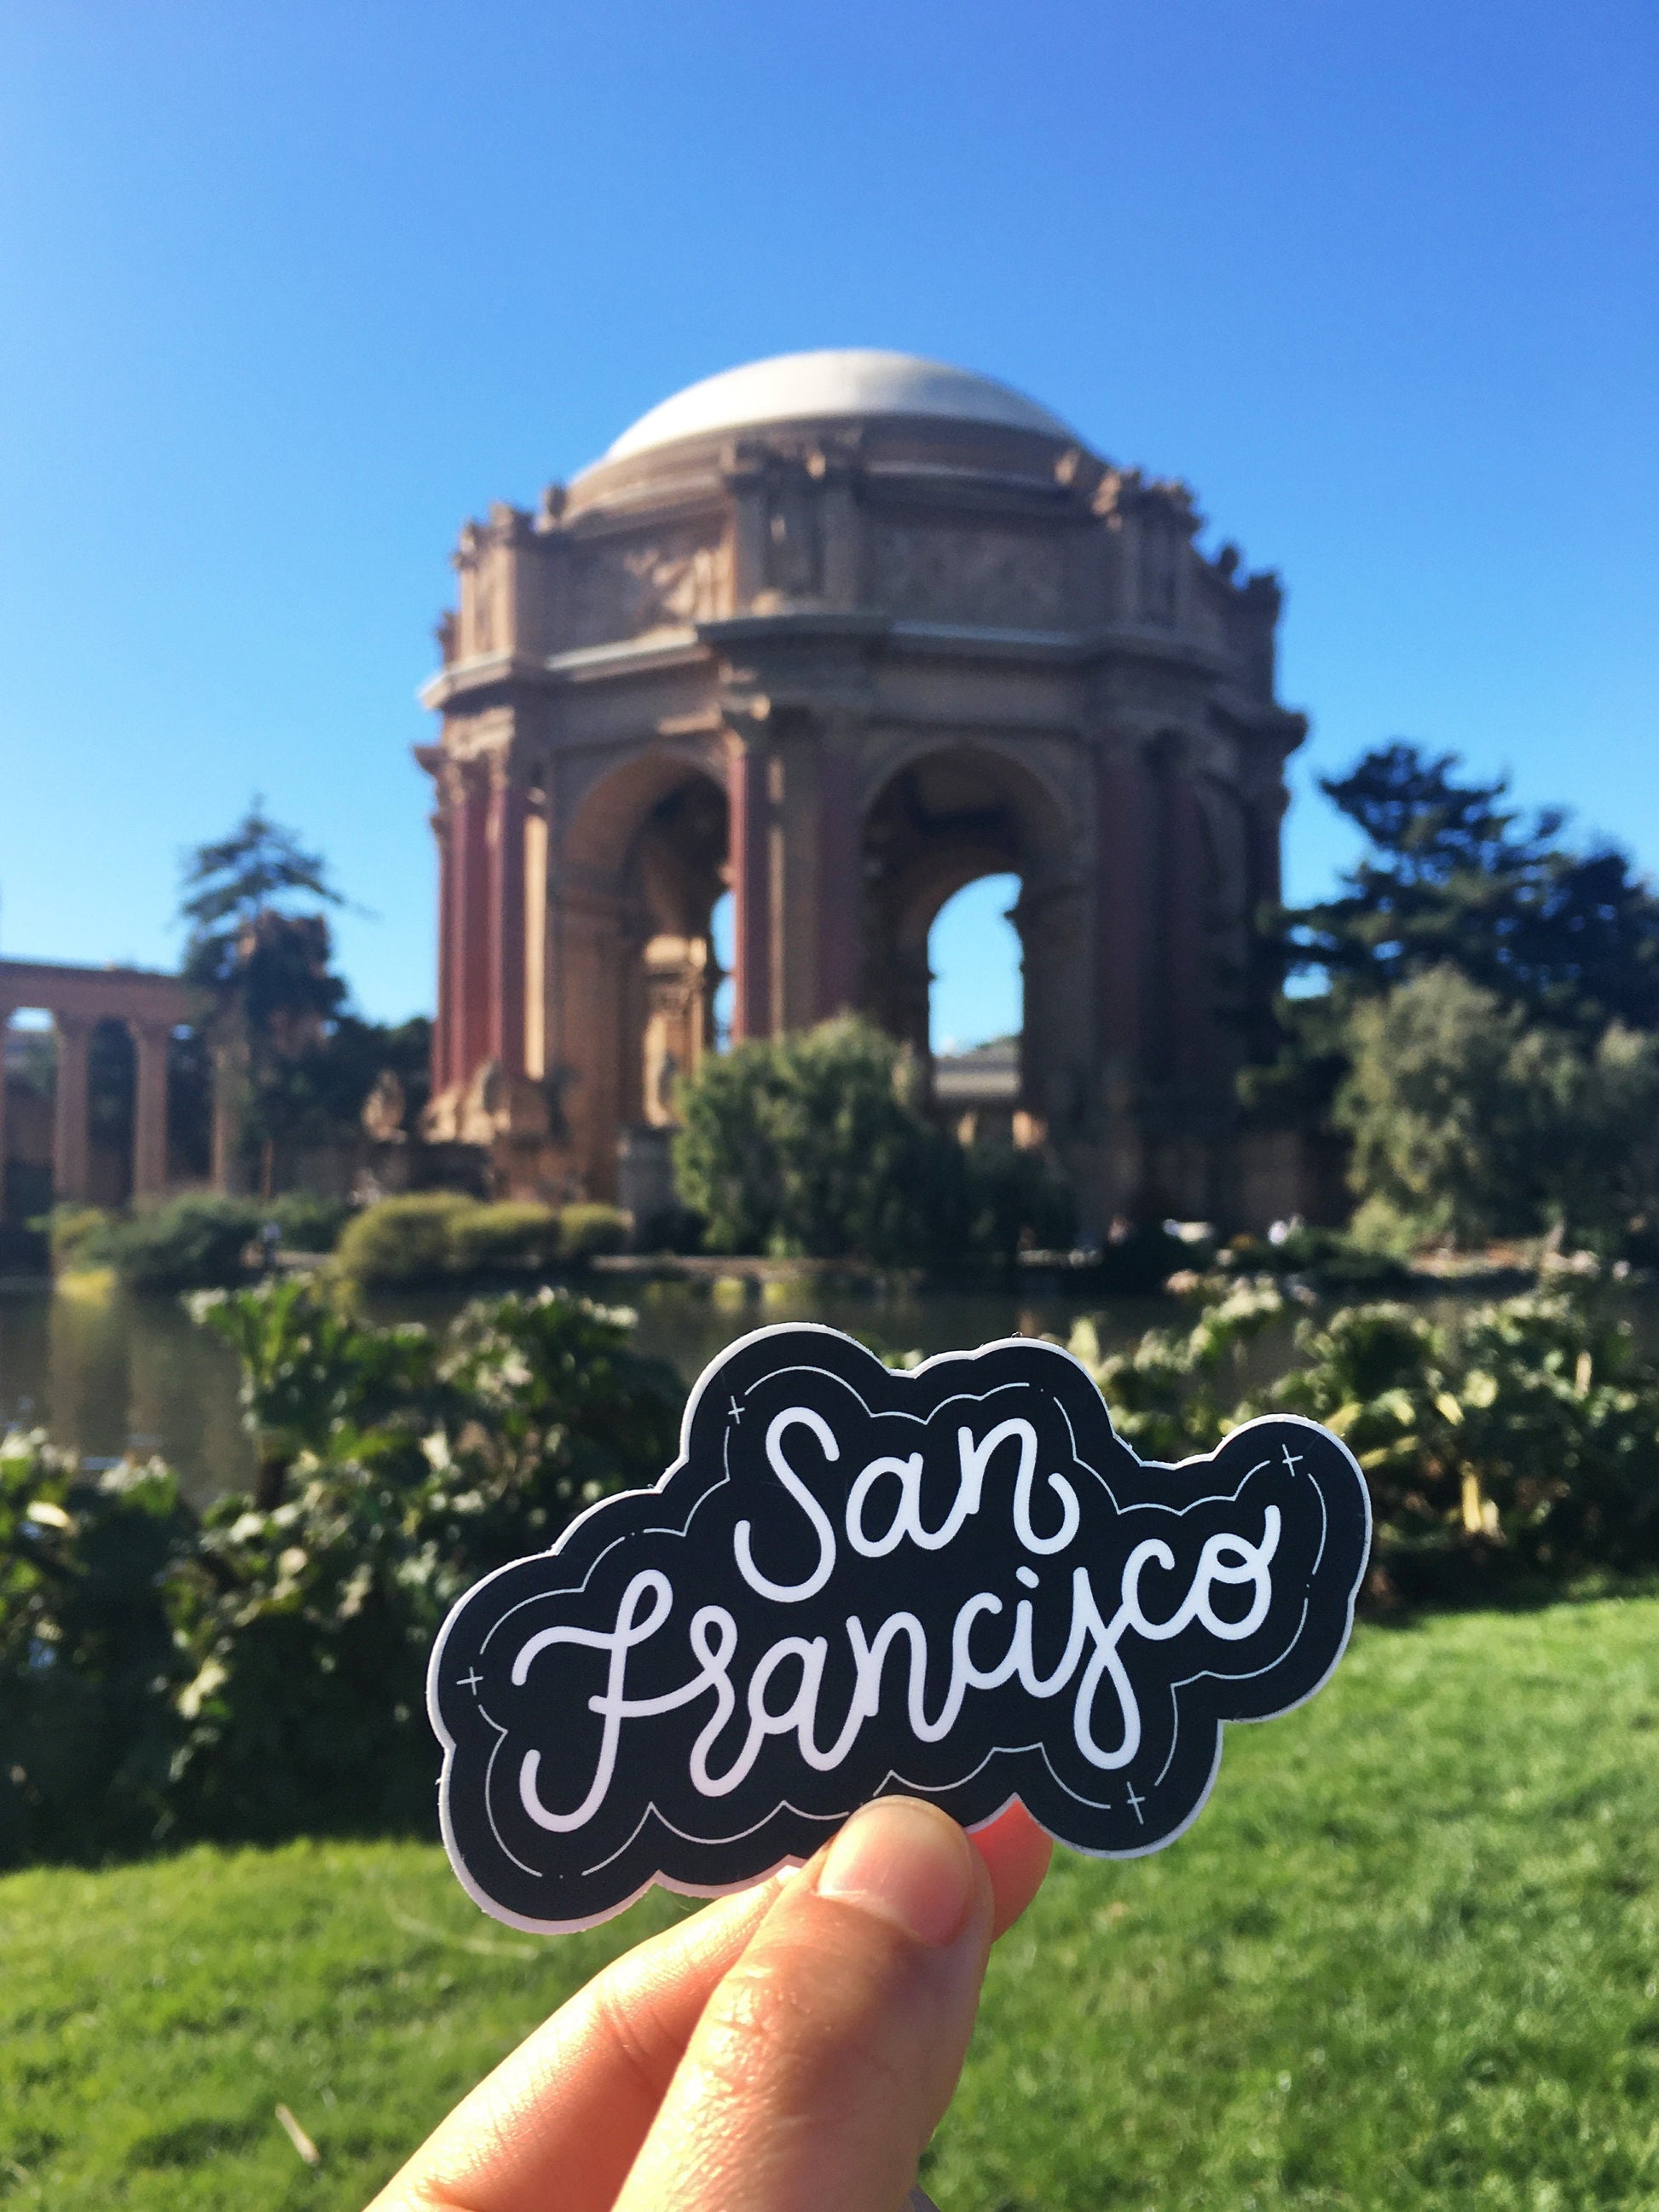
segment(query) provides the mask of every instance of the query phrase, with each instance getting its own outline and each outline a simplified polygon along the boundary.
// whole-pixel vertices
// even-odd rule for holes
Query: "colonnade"
[[[15,1012],[36,1009],[51,1014],[57,1048],[52,1145],[52,1188],[58,1200],[85,1200],[90,1194],[89,1073],[92,1033],[100,1020],[119,1021],[132,1039],[135,1054],[134,1121],[131,1184],[134,1199],[159,1197],[167,1186],[167,1049],[172,1032],[191,1016],[191,996],[177,979],[141,969],[77,968],[55,963],[0,960],[0,1037]],[[0,1215],[3,1212],[4,1168],[9,1157],[6,1085],[0,1073]]]

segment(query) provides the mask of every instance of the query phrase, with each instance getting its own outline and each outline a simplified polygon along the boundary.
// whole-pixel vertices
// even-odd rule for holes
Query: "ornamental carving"
[[[823,556],[820,507],[816,490],[802,470],[788,469],[771,472],[767,483],[763,560],[765,587],[789,599],[811,598],[822,590]]]
[[[574,646],[585,646],[630,637],[654,629],[710,619],[721,612],[727,596],[726,548],[704,529],[668,528],[647,538],[615,538],[591,541],[576,550],[572,562],[568,641]]]
[[[1056,629],[1065,626],[1064,549],[1057,538],[1032,532],[998,531],[983,526],[927,526],[900,522],[877,522],[872,530],[870,551],[876,603],[895,615],[916,619],[1006,628]]]

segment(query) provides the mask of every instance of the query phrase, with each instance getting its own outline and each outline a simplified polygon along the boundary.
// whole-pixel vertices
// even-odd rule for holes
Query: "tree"
[[[198,848],[185,862],[181,912],[189,929],[183,972],[203,990],[209,1009],[205,1024],[215,1043],[226,1047],[240,1091],[242,1148],[259,1159],[261,1195],[271,1195],[278,1152],[352,1133],[369,1089],[387,1068],[397,1073],[416,1111],[424,1095],[430,1026],[422,1018],[391,1029],[364,1021],[347,1010],[347,986],[333,969],[331,937],[324,908],[344,904],[320,855],[305,848],[295,833],[271,821],[258,799],[228,838]]]
[[[1264,918],[1263,959],[1279,978],[1273,1033],[1239,1079],[1245,1108],[1261,1120],[1310,1129],[1329,1126],[1335,1096],[1349,1068],[1354,1010],[1437,967],[1450,967],[1509,1006],[1593,1049],[1611,1021],[1638,1032],[1659,1028],[1659,898],[1617,848],[1603,842],[1577,851],[1565,841],[1565,810],[1522,811],[1508,802],[1508,781],[1465,781],[1456,758],[1398,741],[1364,754],[1344,776],[1322,780],[1321,790],[1367,838],[1367,852],[1345,876],[1337,897]]]
[[[1562,842],[1568,814],[1557,807],[1528,813],[1507,803],[1509,781],[1460,781],[1455,755],[1431,756],[1399,741],[1364,755],[1344,777],[1321,780],[1323,793],[1364,832],[1370,849],[1346,875],[1338,898],[1285,913],[1282,956],[1288,971],[1320,974],[1342,1000],[1380,996],[1412,976],[1446,963],[1538,1018],[1594,1036],[1613,1019],[1635,1029],[1659,1028],[1659,900],[1622,853],[1605,842],[1578,851]]]
[[[715,1249],[791,1256],[861,1256],[882,1263],[915,1262],[962,1231],[963,1196],[942,1137],[899,1096],[902,1073],[897,1045],[868,1024],[849,1016],[770,1042],[751,1042],[707,1059],[679,1095],[683,1127],[675,1146],[676,1172],[684,1197],[705,1219],[708,1241]]]
[[[1553,1230],[1569,1241],[1614,1250],[1653,1218],[1659,1191],[1659,1040],[1612,1024],[1589,1043],[1556,1026],[1528,1021],[1523,1010],[1443,963],[1356,1006],[1350,1023],[1351,1069],[1335,1098],[1335,1119],[1354,1142],[1351,1172],[1366,1224],[1413,1242],[1432,1237],[1468,1244]]]
[[[675,1143],[676,1174],[683,1197],[703,1218],[714,1249],[786,1256],[860,1257],[881,1265],[914,1266],[974,1258],[1006,1261],[1024,1243],[1049,1246],[1069,1240],[1074,1215],[1069,1192],[1047,1161],[1008,1149],[967,1151],[912,1103],[911,1061],[895,1042],[860,1018],[846,1016],[772,1042],[751,1042],[707,1060],[678,1096],[683,1126]]]

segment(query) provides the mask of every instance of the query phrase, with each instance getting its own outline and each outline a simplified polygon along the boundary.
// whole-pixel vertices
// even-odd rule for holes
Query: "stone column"
[[[82,1018],[53,1014],[58,1048],[56,1084],[53,1170],[54,1199],[84,1200],[88,1194],[88,1069],[91,1024]]]
[[[455,855],[457,922],[454,959],[455,1005],[451,1082],[468,1083],[489,1054],[490,941],[488,797],[480,765],[470,762],[458,766],[456,821],[452,835]]]
[[[535,1081],[542,1080],[547,1070],[547,970],[549,833],[548,799],[544,792],[529,794],[524,834],[524,892],[523,907],[525,1028],[524,1058],[526,1073]]]
[[[1149,828],[1144,770],[1137,750],[1120,740],[1100,753],[1097,769],[1097,958],[1098,976],[1098,1042],[1103,1072],[1110,1085],[1132,1085],[1143,1072],[1142,997],[1147,950],[1146,907],[1149,888],[1144,855]]]
[[[489,904],[489,1054],[509,1077],[521,1077],[525,1068],[526,964],[525,960],[525,858],[527,811],[526,791],[502,756],[492,761],[489,774],[488,842],[490,878]]]
[[[617,896],[556,874],[550,884],[550,951],[554,970],[549,1005],[553,1024],[548,1041],[548,1072],[556,1099],[555,1133],[567,1146],[579,1185],[570,1194],[607,1199],[615,1188],[617,1133],[625,1115],[624,1038],[633,1035],[625,1019],[637,947],[629,930],[627,908]]]
[[[210,1150],[210,1176],[213,1190],[222,1194],[232,1194],[237,1179],[239,1147],[246,1066],[246,1048],[237,1040],[222,1040],[212,1047],[213,1085]]]
[[[818,764],[817,966],[817,1017],[823,1019],[854,1008],[857,1000],[860,954],[861,898],[863,880],[861,824],[858,807],[858,764],[854,750],[858,726],[850,716],[831,719]]]
[[[439,804],[430,819],[437,846],[439,866],[439,927],[437,1002],[432,1042],[431,1095],[435,1098],[447,1088],[453,1079],[453,1037],[456,1016],[455,1001],[454,945],[457,928],[452,810],[448,776],[441,770],[439,780]]]
[[[134,1042],[136,1064],[134,1135],[131,1188],[134,1200],[161,1196],[167,1184],[167,1126],[169,1029],[164,1025],[131,1022],[127,1024]]]
[[[817,722],[795,714],[775,733],[768,763],[770,839],[768,880],[769,920],[770,1034],[778,1035],[810,1027],[819,1017],[822,995],[821,952],[829,890],[823,870],[821,781],[822,746]]]
[[[1167,787],[1166,973],[1164,981],[1170,1009],[1170,1074],[1182,1087],[1200,1084],[1206,1071],[1211,1017],[1212,981],[1207,954],[1206,911],[1207,890],[1203,833],[1198,796],[1190,769],[1180,761],[1172,763]]]
[[[732,738],[728,756],[729,854],[733,897],[733,1009],[731,1035],[734,1042],[773,1034],[772,849],[769,750],[763,738]]]

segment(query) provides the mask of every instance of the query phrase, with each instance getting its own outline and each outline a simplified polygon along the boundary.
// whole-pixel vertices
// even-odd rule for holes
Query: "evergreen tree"
[[[1398,742],[1365,754],[1345,776],[1321,780],[1323,793],[1364,833],[1370,850],[1346,875],[1338,897],[1284,915],[1281,953],[1288,970],[1321,973],[1340,1000],[1379,996],[1412,976],[1448,963],[1535,1018],[1594,1036],[1613,1019],[1638,1030],[1659,1028],[1659,899],[1616,848],[1604,842],[1577,851],[1563,841],[1567,813],[1553,807],[1528,813],[1508,803],[1509,781],[1460,781],[1455,755],[1425,756],[1417,746]]]
[[[1510,803],[1508,779],[1484,782],[1460,777],[1458,758],[1397,741],[1364,754],[1345,775],[1321,780],[1323,793],[1364,833],[1368,846],[1333,898],[1265,918],[1262,957],[1279,977],[1273,1040],[1240,1078],[1245,1106],[1264,1121],[1323,1127],[1352,1058],[1351,1025],[1356,1009],[1432,970],[1448,967],[1533,1022],[1569,1034],[1587,1051],[1613,1022],[1635,1032],[1659,1030],[1659,898],[1622,853],[1605,841],[1577,850],[1566,841],[1565,809],[1523,810]]]
[[[180,911],[188,930],[183,972],[204,994],[208,1010],[204,1024],[215,1045],[225,1048],[220,1078],[238,1085],[240,1149],[258,1158],[261,1194],[271,1194],[277,1148],[322,1137],[331,1118],[317,1083],[317,1062],[325,1060],[348,988],[333,970],[331,937],[323,907],[343,904],[319,855],[306,850],[294,832],[271,821],[258,798],[228,838],[200,847],[185,862]]]

